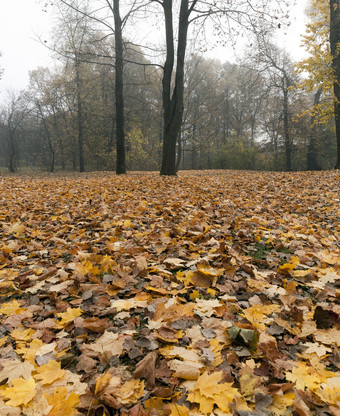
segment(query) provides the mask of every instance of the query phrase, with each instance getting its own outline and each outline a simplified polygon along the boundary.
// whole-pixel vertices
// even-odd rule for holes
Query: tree
[[[80,172],[85,172],[84,143],[85,138],[84,125],[84,116],[83,112],[84,98],[82,72],[83,51],[86,47],[89,41],[89,24],[88,19],[74,8],[68,8],[62,7],[63,3],[59,7],[59,25],[56,29],[60,34],[56,44],[52,49],[63,57],[66,58],[67,62],[72,62],[74,66],[74,80],[76,96],[77,116],[78,155],[79,167]]]
[[[337,147],[337,158],[335,168],[340,170],[340,0],[330,0],[330,48],[332,60],[333,80],[334,106],[335,125],[336,129]]]
[[[6,140],[6,149],[8,168],[11,173],[16,172],[19,160],[19,152],[20,148],[19,143],[19,138],[20,128],[26,118],[32,110],[29,98],[24,92],[16,93],[12,91],[8,92],[7,103],[4,107],[2,113],[1,122],[6,128],[7,132],[5,140]]]
[[[285,171],[292,171],[292,153],[293,141],[291,133],[292,116],[290,108],[290,98],[291,88],[295,86],[297,82],[292,62],[286,51],[279,48],[268,40],[268,36],[261,35],[257,37],[258,49],[258,54],[254,57],[256,62],[258,62],[263,65],[267,75],[268,88],[280,91],[282,103],[280,117],[283,123],[283,131],[285,154]]]
[[[124,63],[123,58],[123,41],[122,32],[123,22],[120,13],[119,0],[113,0],[113,6],[112,10],[114,18],[115,50],[115,93],[116,115],[116,130],[117,152],[116,174],[125,174],[126,172],[125,140],[125,123],[124,100],[123,87],[124,89],[123,68]],[[110,8],[112,6],[108,3]]]
[[[209,17],[215,18],[212,24],[227,36],[231,37],[231,32],[226,33],[225,28],[230,28],[235,21],[239,27],[249,29],[258,30],[264,21],[268,21],[277,16],[277,10],[271,15],[272,6],[268,0],[258,1],[240,0],[236,8],[232,4],[223,0],[208,1],[198,0],[182,0],[178,2],[174,0],[152,0],[162,6],[165,24],[166,48],[166,55],[163,72],[162,88],[164,126],[163,131],[163,154],[160,175],[176,175],[176,146],[181,128],[183,118],[184,78],[184,68],[189,26],[193,24],[194,29],[193,38],[197,37]],[[221,25],[220,18],[226,18],[226,25]],[[175,36],[175,28],[177,24],[177,36]],[[177,43],[175,48],[175,38],[177,39]]]
[[[331,0],[327,2],[320,0],[311,0],[307,10],[307,14],[309,21],[306,26],[306,33],[303,37],[302,43],[308,53],[307,57],[299,62],[296,66],[298,71],[306,76],[299,83],[299,87],[311,93],[315,96],[320,91],[320,95],[319,99],[314,101],[308,111],[312,119],[314,124],[322,124],[327,126],[331,119],[335,118],[337,143],[337,156],[336,167],[339,168],[340,136],[340,129],[339,116],[335,116],[336,112],[340,110],[339,98],[340,66],[339,55],[337,45],[340,41],[339,16],[339,2]]]
[[[317,125],[314,114],[311,114],[310,127],[309,141],[307,153],[307,170],[320,170],[320,166],[317,159],[318,153],[318,148],[317,129]],[[314,102],[313,106],[316,107],[319,103],[322,91],[320,87],[314,95]]]
[[[124,96],[124,52],[123,29],[128,19],[139,7],[138,0],[132,0],[130,6],[123,17],[121,16],[120,5],[120,0],[103,0],[101,7],[95,4],[93,9],[90,8],[90,3],[86,0],[82,2],[77,0],[60,0],[61,3],[81,14],[85,19],[90,19],[96,24],[102,26],[109,35],[114,35],[115,43],[115,54],[114,58],[115,78],[115,115],[116,137],[116,174],[126,174],[125,135],[125,119]],[[89,55],[88,59],[96,59],[97,63],[100,56],[95,53]],[[110,21],[110,17],[113,18],[113,25]],[[83,54],[83,60],[88,60]]]

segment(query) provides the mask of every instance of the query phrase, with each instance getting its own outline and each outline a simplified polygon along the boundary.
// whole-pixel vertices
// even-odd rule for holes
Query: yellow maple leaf
[[[144,394],[144,381],[143,381],[139,379],[132,379],[127,381],[122,385],[122,386],[116,389],[116,396],[121,403],[124,404],[131,404],[137,402]]]
[[[119,385],[121,381],[120,377],[113,376],[110,373],[106,372],[100,377],[96,380],[95,390],[94,394],[97,395],[99,394],[110,384],[116,387],[117,386]],[[109,383],[111,382],[114,377],[113,384]]]
[[[197,264],[197,271],[204,275],[208,277],[215,278],[220,276],[223,274],[224,270],[223,268],[220,269],[214,268],[208,265],[204,264]]]
[[[193,403],[198,403],[200,412],[201,412],[205,415],[209,415],[212,413],[215,403],[214,399],[210,398],[208,398],[204,396],[198,392],[194,392],[190,393],[187,398],[187,400]]]
[[[281,308],[277,305],[273,304],[274,305],[255,305],[248,308],[242,311],[243,314],[248,321],[252,323],[255,327],[260,329],[264,331],[266,330],[266,325],[271,322],[271,319],[266,316],[275,312],[279,312]]]
[[[284,394],[283,395],[279,394],[273,396],[273,401],[269,408],[270,411],[276,416],[282,416],[288,414],[287,409],[293,406],[294,402],[295,394],[294,392],[288,392]]]
[[[79,308],[67,308],[67,311],[63,313],[57,313],[57,317],[61,320],[57,323],[59,328],[61,328],[65,327],[70,323],[77,317],[81,316],[82,312],[83,311]]]
[[[14,298],[11,302],[3,303],[0,308],[0,314],[11,316],[10,315],[18,314],[25,309],[21,308],[19,302],[15,299]]]
[[[72,416],[78,414],[76,407],[79,403],[79,396],[72,392],[68,395],[68,391],[67,391],[66,387],[59,387],[54,390],[53,395],[44,394],[50,406],[53,406],[51,410],[48,414],[48,416]]]
[[[4,336],[6,337],[0,338],[0,348],[4,346],[7,342],[8,340],[8,336]]]
[[[257,391],[257,390],[261,388],[261,377],[255,375],[254,373],[254,369],[247,365],[240,370],[239,375],[240,390],[242,394],[243,397],[250,397],[254,395]]]
[[[37,392],[36,389],[36,384],[32,376],[28,381],[23,378],[13,379],[12,384],[13,386],[5,389],[2,394],[5,398],[10,400],[6,403],[9,405],[14,406],[26,405],[33,399]]]
[[[298,366],[293,368],[291,372],[286,372],[286,379],[296,383],[296,388],[300,390],[304,390],[306,388],[310,389],[311,391],[315,391],[318,387],[325,379],[321,377],[321,375],[316,372],[314,367],[310,366],[303,362],[294,363]]]
[[[333,386],[331,386],[325,383],[323,383],[315,392],[318,397],[325,403],[335,405],[340,399],[340,388],[337,388]]]
[[[37,374],[35,376],[36,379],[41,380],[42,384],[50,384],[54,382],[54,381],[63,377],[66,371],[61,369],[61,363],[54,360],[50,360],[48,363],[37,368]]]
[[[31,329],[26,329],[24,330],[21,326],[20,328],[14,329],[11,333],[11,338],[12,338],[17,342],[23,342],[30,341],[35,331]]]
[[[297,256],[293,256],[291,257],[291,261],[290,263],[286,263],[280,266],[279,265],[278,271],[284,273],[288,273],[292,271],[300,262],[298,257]]]
[[[223,412],[229,413],[230,409],[229,404],[231,403],[238,392],[238,390],[232,387],[232,383],[219,383],[222,379],[222,372],[216,372],[209,375],[206,371],[200,376],[195,384],[194,389],[195,390],[188,395],[188,400],[199,404],[200,410],[203,414],[210,414],[216,404]]]
[[[166,405],[164,408],[169,416],[189,416],[189,408],[184,405],[179,405],[175,403],[173,403]]]
[[[151,398],[145,401],[144,406],[146,410],[155,409],[159,410],[163,410],[165,405],[165,404],[162,398],[158,397],[151,397]]]
[[[211,363],[211,367],[216,367],[221,364],[224,360],[224,359],[222,356],[221,352],[225,344],[220,343],[218,339],[217,338],[213,338],[215,339],[210,340],[210,348],[214,354],[214,359]]]
[[[16,349],[16,352],[20,355],[22,355],[24,359],[34,365],[35,363],[35,359],[37,352],[41,347],[45,345],[40,339],[33,339],[29,344],[28,349],[25,344],[19,344]]]
[[[195,385],[194,391],[199,391],[199,392],[206,397],[210,398],[214,398],[213,397],[216,392],[216,384],[222,380],[222,372],[215,372],[209,375],[207,372],[204,372],[198,379]]]

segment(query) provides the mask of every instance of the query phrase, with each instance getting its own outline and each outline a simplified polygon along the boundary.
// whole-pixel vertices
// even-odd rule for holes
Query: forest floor
[[[0,416],[20,416],[123,415],[127,416],[252,415],[340,415],[340,172],[269,173],[230,171],[206,171],[202,172],[181,172],[178,177],[161,177],[155,173],[118,176],[110,173],[34,176],[1,176],[0,181]]]

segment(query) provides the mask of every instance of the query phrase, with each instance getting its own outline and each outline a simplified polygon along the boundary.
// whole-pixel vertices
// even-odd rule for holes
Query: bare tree
[[[84,146],[85,139],[83,105],[84,98],[82,72],[83,58],[83,52],[86,48],[89,41],[90,35],[89,20],[84,14],[80,13],[74,8],[68,8],[62,7],[63,3],[58,5],[59,17],[59,26],[56,28],[57,36],[56,44],[52,47],[52,50],[66,59],[67,64],[73,64],[74,72],[74,80],[76,96],[77,118],[78,153],[79,171],[84,173],[85,169]]]
[[[20,128],[26,118],[32,110],[30,103],[30,101],[24,92],[17,93],[10,91],[8,93],[7,102],[4,106],[2,112],[2,119],[1,123],[5,126],[7,131],[6,138],[6,148],[8,168],[11,173],[16,172],[19,160],[19,138]]]
[[[283,2],[263,0],[240,0],[236,4],[222,0],[182,0],[178,2],[174,0],[152,0],[152,3],[157,3],[161,5],[165,21],[166,53],[162,83],[163,91],[163,116],[164,120],[163,141],[163,155],[160,175],[176,175],[176,146],[181,128],[183,118],[184,78],[184,69],[189,27],[191,24],[194,30],[193,37],[197,37],[200,31],[204,30],[210,20],[214,28],[218,30],[226,37],[231,37],[232,30],[236,25],[240,28],[258,31],[263,22],[275,21],[278,17],[277,12],[273,7],[274,2],[279,10]],[[177,27],[177,35],[175,33]]]
[[[290,58],[287,53],[268,40],[268,36],[265,35],[257,36],[258,50],[254,57],[255,61],[262,65],[262,71],[266,71],[268,83],[268,87],[280,91],[282,99],[282,110],[280,116],[280,118],[283,124],[283,131],[285,155],[285,168],[288,172],[292,170],[292,155],[293,141],[291,133],[290,88],[296,85],[295,75],[293,65]]]
[[[82,15],[84,18],[92,20],[93,23],[102,29],[104,34],[103,38],[114,35],[115,43],[115,51],[114,62],[108,63],[114,66],[115,70],[115,105],[116,147],[116,174],[126,174],[125,131],[124,83],[124,48],[123,31],[128,19],[142,4],[144,0],[131,0],[122,17],[121,13],[120,0],[103,0],[97,3],[91,8],[88,0],[83,1],[75,0],[58,0],[64,5]],[[98,63],[98,58],[103,58],[102,54],[90,53],[87,51],[81,58],[87,61],[90,59],[94,60]],[[105,56],[107,58],[113,60],[113,57]]]

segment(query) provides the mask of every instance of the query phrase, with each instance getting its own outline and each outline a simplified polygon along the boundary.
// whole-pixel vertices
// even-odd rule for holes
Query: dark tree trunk
[[[283,91],[284,98],[283,103],[283,111],[284,131],[285,153],[285,157],[286,171],[292,171],[291,160],[292,146],[289,129],[289,111],[288,94],[288,90],[286,86],[284,86]]]
[[[84,145],[83,122],[83,113],[82,104],[81,89],[80,66],[80,62],[76,53],[75,61],[76,81],[77,106],[77,117],[78,137],[78,141],[79,163],[79,172],[85,172],[84,155]]]
[[[114,0],[114,8],[115,34],[115,94],[116,116],[116,158],[116,174],[126,174],[125,142],[125,122],[124,107],[123,84],[123,50],[122,27],[122,22],[119,9],[119,0]]]
[[[307,170],[311,171],[314,170],[319,170],[321,169],[319,165],[317,160],[318,150],[318,143],[316,131],[315,121],[315,117],[313,114],[311,117],[310,135],[307,153]],[[314,106],[315,106],[319,103],[322,91],[320,88],[315,94],[314,97]]]
[[[337,150],[337,158],[335,168],[340,170],[340,59],[339,46],[340,38],[340,0],[330,0],[330,46],[332,57],[332,63],[335,80],[334,81],[334,101],[335,123],[336,128]]]
[[[180,167],[182,156],[182,147],[181,132],[179,132],[178,143],[177,150],[176,167],[176,171],[177,173]]]
[[[193,1],[189,10],[189,0],[181,0],[179,20],[176,72],[174,88],[171,95],[171,86],[172,76],[174,69],[174,58],[175,54],[174,43],[173,14],[173,0],[163,0],[166,34],[166,61],[164,66],[164,70],[162,83],[163,89],[162,93],[164,125],[163,132],[163,154],[160,175],[176,175],[176,146],[182,123],[183,116],[184,70],[185,57],[187,42],[187,35],[189,23],[189,15],[197,1]]]
[[[9,164],[9,170],[11,173],[15,173],[16,171],[16,148],[14,140],[15,140],[14,135],[13,137],[10,133],[10,145]]]
[[[47,137],[48,145],[49,149],[51,153],[51,159],[49,169],[50,172],[54,172],[55,166],[55,151],[52,144],[51,136],[50,131],[46,122],[46,120],[43,114],[41,107],[39,103],[36,104],[43,122],[44,129]]]

